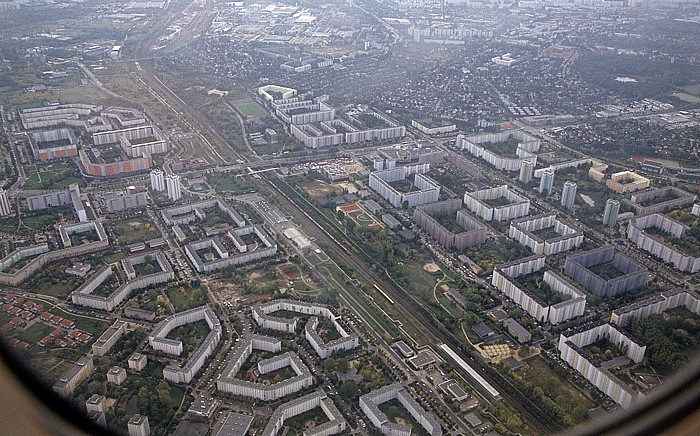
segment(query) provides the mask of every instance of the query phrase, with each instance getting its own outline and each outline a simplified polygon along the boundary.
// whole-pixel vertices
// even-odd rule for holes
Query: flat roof
[[[409,359],[409,361],[414,367],[419,368],[426,366],[435,362],[435,358],[430,354],[426,351],[422,351],[415,356]]]
[[[224,421],[221,428],[215,436],[245,436],[254,418],[252,416],[231,412]]]

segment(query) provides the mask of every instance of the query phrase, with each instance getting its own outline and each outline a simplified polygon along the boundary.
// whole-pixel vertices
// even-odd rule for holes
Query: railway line
[[[383,295],[394,301],[393,307],[406,322],[415,326],[422,334],[427,344],[439,345],[446,344],[460,357],[466,362],[475,362],[473,356],[464,351],[464,346],[449,333],[445,331],[441,323],[423,307],[421,303],[405,291],[389,277],[382,277],[370,268],[368,263],[358,258],[339,241],[325,229],[323,225],[336,226],[332,222],[319,223],[304,210],[316,207],[302,197],[298,197],[305,203],[302,207],[292,199],[270,178],[266,178],[265,183],[279,194],[278,198],[288,206],[300,213],[296,215],[312,229],[310,236],[328,243],[328,250],[332,252],[334,256],[355,270],[367,283],[371,283],[383,290]],[[533,402],[523,394],[521,399],[505,392],[501,389],[500,394],[508,403],[521,412],[528,424],[539,434],[547,434],[553,431],[564,431],[564,427],[553,429],[546,426],[522,405],[520,401],[528,401],[545,416],[547,415]],[[514,390],[518,389],[502,376],[497,381],[479,365],[471,365],[474,370],[487,381],[495,386],[510,385]],[[370,262],[371,259],[358,244],[348,241],[353,248],[361,252]]]
[[[287,206],[298,213],[294,215],[306,223],[312,237],[325,242],[334,256],[355,270],[366,282],[380,288],[381,293],[392,305],[404,321],[413,325],[420,331],[427,344],[445,344],[454,350],[456,354],[466,362],[474,362],[474,358],[463,350],[463,346],[453,335],[444,330],[444,326],[417,300],[405,291],[385,273],[387,277],[382,277],[369,266],[373,260],[359,245],[352,241],[346,242],[361,255],[355,255],[324,228],[325,226],[334,227],[338,225],[326,219],[324,223],[319,223],[306,212],[305,208],[315,209],[315,205],[302,198],[306,204],[302,208],[273,182],[275,176],[265,172],[258,181],[269,186]],[[206,129],[219,144],[229,147],[235,156],[245,162],[250,162],[222,138],[211,125],[192,108],[156,77],[146,55],[150,44],[157,37],[157,31],[142,40],[136,50],[135,57],[141,59],[137,75],[150,82],[151,86],[162,93],[169,102],[180,109],[183,113],[171,109],[195,131],[199,131],[192,126],[191,121],[196,122],[200,128]],[[501,391],[501,396],[512,406],[520,412],[525,420],[537,433],[545,434],[553,432],[522,405],[521,401],[528,401],[545,416],[544,412],[523,394],[521,399]],[[477,365],[471,367],[487,381],[497,386],[511,383],[502,376],[497,382],[481,367]]]

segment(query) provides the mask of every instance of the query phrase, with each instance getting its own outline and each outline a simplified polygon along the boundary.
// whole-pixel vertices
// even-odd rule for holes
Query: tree
[[[336,369],[336,363],[335,359],[331,358],[328,358],[323,361],[322,365],[327,372],[334,372]]]
[[[337,362],[337,369],[340,371],[344,372],[348,370],[349,366],[347,359],[339,359]]]
[[[355,381],[350,380],[343,383],[338,390],[338,394],[345,400],[352,400],[356,398],[359,393],[359,387]]]

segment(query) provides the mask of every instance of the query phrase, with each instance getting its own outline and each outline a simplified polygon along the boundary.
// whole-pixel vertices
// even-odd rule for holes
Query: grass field
[[[671,95],[683,101],[691,103],[696,103],[700,102],[700,97],[693,95],[690,93],[676,92],[672,92]]]
[[[595,403],[585,396],[570,382],[564,377],[551,369],[545,360],[540,356],[528,358],[526,367],[522,373],[523,378],[542,388],[548,396],[558,402],[563,409],[569,412],[576,406],[581,406],[587,410],[596,406]]]
[[[682,89],[689,94],[698,95],[700,96],[700,85],[691,85],[680,88]]]
[[[128,245],[139,242],[143,242],[160,236],[158,231],[148,218],[143,217],[114,221],[109,224],[118,240],[120,244]]]
[[[49,312],[55,315],[74,320],[76,325],[76,328],[84,331],[94,336],[99,336],[108,328],[110,321],[79,315],[67,312],[59,307],[55,307],[49,311]]]
[[[33,345],[53,331],[56,328],[40,322],[36,322],[36,323],[26,329],[19,337],[30,344]]]
[[[249,180],[248,180],[246,175],[242,175],[239,177],[236,175],[226,175],[217,180],[212,180],[210,183],[218,193],[242,194],[243,193],[249,192],[255,188]]]
[[[59,221],[63,217],[71,219],[74,217],[74,213],[72,209],[68,207],[59,207],[37,212],[36,214],[30,216],[22,217],[23,228],[27,228],[34,231],[42,230],[46,226],[51,225]]]
[[[265,109],[260,106],[254,101],[251,99],[237,99],[231,101],[231,104],[239,111],[248,118],[260,117],[265,115],[266,113]]]
[[[200,287],[181,286],[166,289],[166,294],[177,312],[200,306],[207,303],[207,296],[205,291]]]

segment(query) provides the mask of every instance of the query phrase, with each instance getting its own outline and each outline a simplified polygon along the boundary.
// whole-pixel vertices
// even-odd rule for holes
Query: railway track
[[[417,327],[423,336],[427,344],[437,345],[443,343],[449,345],[465,362],[474,361],[473,356],[464,351],[464,346],[448,332],[444,331],[444,326],[418,301],[404,290],[389,277],[383,277],[370,268],[369,264],[350,252],[345,246],[326,230],[323,226],[338,226],[327,218],[323,224],[318,222],[305,211],[316,207],[301,196],[298,197],[303,206],[298,204],[291,198],[276,183],[287,183],[279,180],[274,181],[268,176],[264,178],[266,184],[274,190],[282,201],[290,207],[299,212],[297,216],[304,221],[311,230],[312,236],[319,240],[326,242],[328,248],[336,258],[355,270],[366,282],[379,286],[394,302],[393,306],[405,322],[409,323]],[[521,404],[522,400],[528,401],[544,415],[543,411],[523,394],[521,399],[504,392],[502,388],[498,391],[508,403],[520,412],[533,430],[539,434],[548,434],[554,431],[564,431],[563,427],[553,429],[546,426],[534,415]],[[471,367],[488,382],[498,387],[508,383],[513,389],[518,390],[504,376],[496,379],[478,365]],[[345,241],[370,261],[371,257],[364,253],[361,247],[352,241]]]

